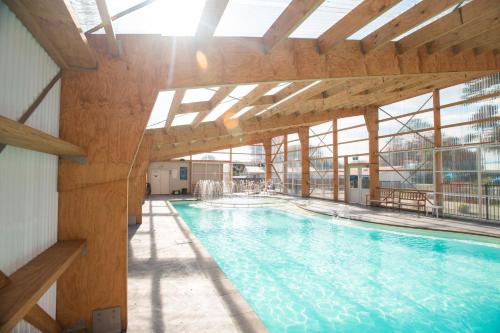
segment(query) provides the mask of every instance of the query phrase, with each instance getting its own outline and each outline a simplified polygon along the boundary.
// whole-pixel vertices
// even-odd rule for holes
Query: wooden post
[[[288,144],[288,138],[287,134],[284,134],[283,139],[283,150],[284,154],[283,169],[283,191],[284,193],[288,193]]]
[[[333,137],[332,141],[333,159],[332,164],[333,162],[333,179],[332,183],[333,195],[333,199],[334,201],[338,201],[339,188],[339,178],[338,155],[338,141],[337,122],[337,118],[332,119],[332,133]]]
[[[349,195],[350,181],[348,165],[348,157],[346,156],[344,156],[344,202],[347,203],[349,202]]]
[[[369,166],[370,188],[370,199],[375,200],[379,200],[379,159],[378,155],[379,151],[378,136],[378,131],[379,127],[378,120],[378,107],[373,107],[367,109],[364,116],[366,125],[369,135]]]
[[[60,137],[84,148],[88,155],[88,164],[81,165],[63,160],[59,162],[58,179],[59,202],[58,223],[58,240],[87,239],[88,254],[75,262],[58,280],[57,297],[57,319],[63,327],[70,327],[82,319],[88,331],[92,326],[92,312],[97,309],[120,307],[122,331],[127,329],[127,289],[128,235],[127,231],[129,179],[148,120],[161,86],[166,83],[168,75],[168,62],[162,55],[161,38],[152,36],[147,38],[122,38],[123,56],[119,59],[108,57],[106,38],[94,38],[88,39],[98,57],[99,68],[93,72],[64,71],[61,88]]]
[[[301,159],[302,181],[302,197],[310,197],[310,171],[309,148],[309,127],[300,127],[298,131],[299,138],[301,146]]]
[[[189,167],[188,174],[188,192],[191,194],[193,190],[192,185],[192,165],[193,167],[192,158],[192,154],[190,154],[189,157],[190,157],[188,167]]]
[[[264,139],[263,144],[265,156],[265,177],[266,187],[272,180],[272,167],[271,163],[272,159],[271,154],[271,147],[272,143],[271,142],[272,138],[269,138],[265,140]]]
[[[433,92],[433,109],[434,131],[434,148],[441,148],[442,146],[441,122],[440,115],[440,99],[439,90],[436,88]],[[432,152],[435,154],[434,173],[434,177],[436,197],[435,196],[434,201],[435,205],[442,206],[443,202],[442,197],[443,186],[442,181],[442,151]]]

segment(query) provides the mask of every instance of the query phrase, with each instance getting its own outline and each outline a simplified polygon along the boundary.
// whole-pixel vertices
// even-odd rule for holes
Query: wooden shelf
[[[2,116],[0,116],[0,143],[14,146],[26,149],[57,155],[67,159],[72,159],[81,161],[86,159],[86,154],[84,150],[77,146],[38,130]]]
[[[27,315],[37,302],[58,279],[77,257],[81,254],[85,244],[85,240],[71,240],[67,241],[60,241],[36,257],[9,277],[9,283],[0,290],[0,333],[10,332],[17,323]]]

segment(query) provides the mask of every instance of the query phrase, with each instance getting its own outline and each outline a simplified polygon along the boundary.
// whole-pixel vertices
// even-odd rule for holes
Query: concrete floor
[[[232,332],[268,332],[255,313],[220,269],[200,243],[190,232],[185,224],[165,201],[164,197],[157,197],[147,201],[143,208],[143,224],[129,227],[128,327],[127,332],[194,332],[198,333],[207,332],[221,333]]]

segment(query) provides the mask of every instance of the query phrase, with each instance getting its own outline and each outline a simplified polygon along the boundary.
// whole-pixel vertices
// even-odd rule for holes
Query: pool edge
[[[193,250],[197,255],[197,262],[205,276],[211,281],[216,292],[231,319],[235,322],[236,327],[241,328],[243,325],[246,329],[239,330],[243,332],[270,333],[270,332],[252,307],[248,303],[230,279],[229,279],[218,265],[199,239],[194,235],[189,227],[170,200],[166,200],[166,203],[169,207],[177,216],[180,223],[180,227],[188,240],[194,245]]]

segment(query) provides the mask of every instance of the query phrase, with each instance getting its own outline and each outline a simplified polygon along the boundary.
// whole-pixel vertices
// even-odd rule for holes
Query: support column
[[[346,156],[344,156],[344,202],[347,203],[349,202],[349,197],[350,183],[350,179],[348,167],[348,157]]]
[[[378,131],[379,127],[378,120],[378,107],[371,107],[366,110],[364,117],[369,136],[369,165],[370,187],[370,199],[378,200],[380,195],[379,188],[379,159],[378,155],[379,151],[378,136]]]
[[[271,138],[269,138],[265,140],[264,139],[263,144],[265,156],[265,178],[266,186],[271,183],[272,179],[272,166],[271,147],[272,143],[271,142]]]
[[[128,182],[128,219],[135,218],[136,224],[142,224],[142,207],[145,199],[147,176],[147,170],[149,166],[149,160],[151,144],[150,137],[144,135],[138,150],[135,156],[134,163],[129,175]]]
[[[337,122],[337,118],[334,118],[332,122],[332,133],[333,137],[332,141],[333,161],[333,179],[332,183],[333,195],[333,199],[334,201],[338,201],[339,188],[339,176],[338,153],[338,141]]]
[[[443,188],[442,179],[442,151],[433,152],[434,156],[434,174],[435,198],[435,205],[442,206],[443,202],[442,197]],[[440,115],[440,99],[439,90],[437,89],[433,91],[433,109],[434,131],[434,148],[442,148],[441,120]]]
[[[302,197],[310,197],[310,171],[309,148],[309,127],[300,127],[298,131],[299,138],[301,146],[301,159],[302,181],[301,187],[302,189]]]
[[[70,327],[83,320],[88,332],[92,327],[92,311],[120,306],[122,331],[127,328],[127,249],[128,243],[127,226],[129,178],[146,125],[160,88],[166,84],[168,78],[167,61],[163,55],[162,39],[156,36],[149,38],[121,37],[123,52],[122,58],[112,58],[107,55],[107,42],[105,36],[88,36],[89,43],[95,50],[99,65],[98,70],[90,72],[64,71],[61,88],[60,135],[62,139],[82,147],[87,151],[88,163],[83,165],[63,160],[59,161],[58,180],[59,201],[58,224],[58,240],[87,239],[87,255],[76,260],[58,280],[56,320],[65,328]]]
[[[283,165],[283,191],[284,193],[288,193],[288,139],[287,134],[284,134],[283,143],[284,160]]]

